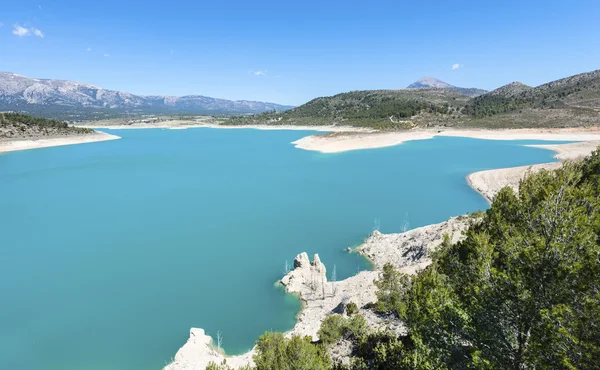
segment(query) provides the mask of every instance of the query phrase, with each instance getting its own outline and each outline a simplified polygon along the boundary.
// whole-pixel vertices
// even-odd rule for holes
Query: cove
[[[246,351],[264,330],[290,330],[300,307],[298,300],[273,286],[299,252],[318,253],[330,272],[335,264],[338,280],[369,267],[365,260],[345,250],[359,244],[376,227],[383,232],[399,232],[405,224],[412,228],[442,221],[456,215],[487,208],[487,202],[467,185],[465,176],[473,171],[554,161],[550,151],[521,146],[535,141],[496,141],[438,137],[387,148],[327,154],[298,150],[289,143],[313,132],[300,131],[219,130],[206,128],[181,130],[106,130],[120,136],[121,140],[0,154],[0,356],[3,368],[19,370],[138,370],[161,369],[187,340],[190,327],[202,327],[210,334],[223,333],[225,350],[232,355]]]

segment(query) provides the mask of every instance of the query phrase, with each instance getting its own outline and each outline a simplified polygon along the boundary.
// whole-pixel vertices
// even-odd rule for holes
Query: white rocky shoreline
[[[315,341],[322,321],[342,304],[349,302],[355,302],[371,328],[385,328],[399,332],[403,330],[397,323],[389,322],[364,309],[365,305],[376,301],[374,280],[378,279],[384,265],[390,263],[405,273],[413,274],[431,264],[430,253],[442,243],[445,235],[449,236],[452,242],[458,242],[463,236],[463,232],[476,219],[468,215],[454,217],[441,223],[425,226],[402,233],[386,234],[375,231],[355,250],[371,261],[374,267],[373,271],[363,271],[347,279],[333,282],[327,281],[325,265],[320,261],[319,256],[315,254],[312,263],[306,253],[299,254],[294,261],[294,269],[285,275],[280,282],[288,293],[298,294],[304,303],[294,328],[286,333],[288,337],[294,335],[311,336]],[[206,335],[203,329],[192,328],[187,342],[179,350],[171,363],[166,366],[163,370],[203,370],[210,362],[221,363],[225,360],[230,367],[235,368],[253,364],[254,349],[244,354],[236,356],[226,356],[214,349],[211,337]],[[552,163],[476,172],[468,176],[467,180],[472,187],[490,201],[502,187],[509,186],[515,189],[525,174],[530,171],[559,168],[563,162]],[[563,160],[572,160],[589,155],[600,143],[594,141],[567,144],[539,146],[557,152],[556,158]]]
[[[120,137],[118,136],[98,131],[92,133],[75,135],[51,137],[29,138],[25,138],[4,140],[0,140],[0,153],[49,147],[69,145],[89,143],[120,139]]]

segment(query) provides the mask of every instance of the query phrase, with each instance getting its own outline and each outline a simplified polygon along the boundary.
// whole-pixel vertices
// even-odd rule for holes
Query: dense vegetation
[[[485,117],[508,112],[515,112],[526,108],[539,109],[558,109],[571,108],[577,110],[593,110],[600,107],[600,70],[581,74],[552,82],[533,88],[526,88],[521,84],[511,84],[473,99],[463,108],[462,112],[473,117]]]
[[[356,91],[328,97],[317,98],[299,107],[283,112],[269,112],[253,116],[237,117],[231,119],[225,123],[230,125],[251,124],[262,124],[287,125],[291,124],[314,125],[329,125],[334,124],[349,125],[387,129],[410,128],[412,124],[406,120],[416,115],[425,114],[451,116],[459,111],[457,110],[468,101],[468,97],[453,91],[438,89],[404,89],[396,90]]]
[[[408,333],[400,342],[411,344],[400,346],[384,345],[402,362],[395,362],[395,368],[462,368],[509,369],[539,368],[596,369],[600,353],[600,194],[600,152],[596,151],[583,165],[569,165],[553,172],[540,172],[522,181],[518,195],[507,187],[500,192],[481,222],[468,230],[465,240],[454,245],[446,241],[433,258],[433,264],[420,274],[410,277],[401,275],[388,265],[379,284],[378,309],[387,312],[392,312],[407,325]],[[406,363],[406,358],[414,359],[417,363]]]
[[[7,124],[17,123],[24,124],[30,126],[48,127],[57,128],[68,128],[68,124],[61,121],[35,117],[29,115],[18,113],[0,113],[0,124],[4,125]]]
[[[308,338],[285,339],[280,334],[268,333],[259,339],[255,361],[258,369],[597,369],[600,356],[600,149],[582,163],[569,164],[553,172],[544,171],[528,176],[520,185],[518,194],[509,188],[502,189],[480,221],[469,228],[463,241],[451,245],[448,238],[433,256],[431,265],[416,275],[403,275],[391,265],[386,265],[377,284],[377,301],[373,308],[379,315],[391,315],[405,324],[406,334],[371,331],[361,316],[355,313],[347,318],[334,313],[322,323],[319,343],[311,343]],[[352,343],[351,365],[332,364],[325,355],[327,350],[340,341],[348,341]],[[225,369],[227,365],[211,365],[210,369]]]
[[[42,134],[47,135],[56,134],[82,134],[94,132],[93,130],[85,128],[71,127],[65,122],[57,120],[41,118],[19,113],[0,113],[0,136],[11,137],[18,136],[19,134],[26,135],[33,134],[31,135]]]

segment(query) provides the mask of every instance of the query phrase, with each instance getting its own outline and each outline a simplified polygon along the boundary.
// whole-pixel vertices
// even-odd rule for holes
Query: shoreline
[[[70,145],[98,142],[112,140],[121,139],[121,137],[115,135],[97,131],[95,133],[67,136],[42,138],[20,139],[8,140],[0,141],[0,153],[43,148],[50,147]]]
[[[225,125],[213,123],[203,123],[183,124],[182,121],[173,120],[152,124],[112,125],[93,124],[75,125],[79,127],[97,129],[171,129],[176,130],[194,128],[235,129],[280,130],[313,131],[326,133],[312,134],[291,142],[296,148],[323,153],[338,153],[355,150],[372,149],[394,146],[410,141],[431,139],[437,137],[459,137],[488,140],[528,140],[551,141],[600,141],[600,127],[566,128],[536,128],[514,129],[458,129],[454,128],[436,129],[420,129],[401,131],[379,131],[374,129],[348,126],[337,126],[333,125],[323,126],[279,125]],[[553,149],[543,144],[529,146],[549,149]]]
[[[351,132],[334,135],[325,135],[319,134],[307,136],[291,143],[297,148],[324,153],[339,153],[347,151],[380,148],[398,145],[409,141],[431,139],[437,137],[460,137],[487,140],[529,140],[552,141],[578,141],[583,142],[596,141],[600,142],[600,126],[580,129],[521,129],[499,130],[459,130],[455,129],[437,130],[418,130],[385,132],[355,133]],[[560,147],[555,146],[563,144],[548,145],[539,144],[530,146],[553,150]],[[561,152],[556,155],[563,155]]]
[[[171,129],[176,130],[180,129],[197,128],[230,129],[245,129],[268,130],[281,130],[304,131],[331,132],[376,132],[376,130],[350,126],[337,126],[333,125],[321,126],[284,125],[226,125],[210,123],[179,124],[174,120],[172,121],[165,121],[158,124],[143,124],[121,125],[99,125],[89,124],[75,125],[76,127],[98,129]]]
[[[374,230],[355,251],[373,263],[373,270],[361,272],[344,280],[333,282],[327,282],[325,267],[317,255],[310,261],[306,253],[299,254],[294,261],[294,269],[288,273],[278,282],[285,287],[287,294],[298,294],[303,304],[293,328],[284,334],[288,337],[295,334],[311,336],[315,340],[322,321],[344,301],[356,303],[370,326],[376,328],[386,328],[400,333],[403,329],[402,325],[393,327],[370,311],[363,308],[364,304],[376,301],[374,280],[378,279],[384,263],[391,263],[405,273],[410,274],[416,273],[430,264],[429,253],[439,246],[445,235],[449,235],[454,244],[463,237],[462,231],[477,220],[477,216],[463,215],[450,218],[445,222],[425,226],[402,233],[384,234]],[[556,152],[555,157],[561,161],[534,165],[478,171],[467,175],[466,180],[473,190],[478,192],[491,203],[498,190],[505,186],[516,188],[526,172],[558,168],[567,160],[577,159],[590,154],[600,143],[595,141],[573,143],[535,146]],[[171,363],[164,367],[164,370],[183,370],[203,368],[210,362],[221,363],[225,360],[234,369],[253,364],[252,357],[255,352],[255,348],[241,355],[228,356],[216,351],[212,344],[212,338],[206,335],[203,329],[191,328],[189,339],[177,352]],[[320,287],[311,287],[315,280],[314,276],[320,277]],[[499,140],[517,140],[511,138]]]
[[[232,129],[281,130],[313,131],[326,133],[312,134],[291,142],[295,148],[323,153],[339,153],[348,151],[381,148],[395,146],[410,141],[431,139],[437,137],[460,137],[487,140],[528,140],[551,141],[575,141],[582,142],[597,141],[600,145],[600,127],[562,128],[489,129],[419,129],[403,131],[380,131],[372,129],[348,126],[341,126],[261,125],[226,125],[211,123],[182,124],[181,121],[173,120],[156,124],[108,125],[75,125],[79,127],[98,129],[169,129],[176,130],[194,128]],[[526,146],[555,150],[563,150],[555,145],[536,144]],[[559,151],[556,158],[565,159]]]

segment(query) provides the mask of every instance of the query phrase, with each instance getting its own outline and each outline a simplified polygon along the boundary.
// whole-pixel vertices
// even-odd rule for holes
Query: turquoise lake
[[[247,351],[264,330],[286,331],[294,325],[300,302],[273,284],[282,277],[286,261],[291,264],[299,252],[318,253],[330,272],[335,264],[339,280],[369,267],[364,259],[345,250],[358,245],[377,225],[382,232],[399,232],[406,221],[411,228],[439,222],[449,217],[489,207],[486,201],[466,184],[465,176],[473,171],[554,161],[553,152],[522,146],[523,141],[490,141],[460,138],[440,138],[409,142],[394,147],[329,154],[299,150],[289,143],[313,132],[203,129],[179,130],[106,130],[123,138],[119,140],[0,154],[0,367],[13,370],[160,370],[187,340],[190,327],[202,327],[210,334],[223,333],[225,351],[233,354]]]

